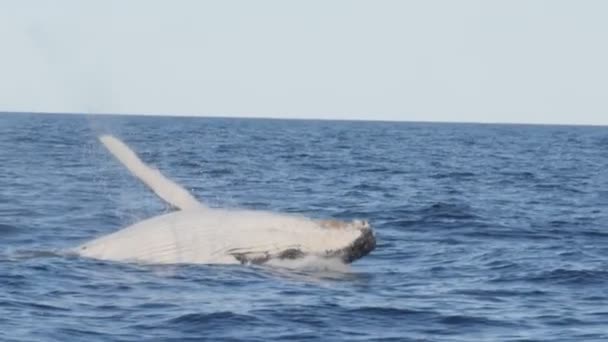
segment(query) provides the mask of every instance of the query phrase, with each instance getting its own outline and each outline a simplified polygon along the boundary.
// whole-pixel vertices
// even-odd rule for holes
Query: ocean
[[[565,341],[608,341],[608,127],[334,121],[29,114],[0,114],[0,341]],[[153,164],[211,207],[258,209],[306,215],[314,218],[367,219],[375,229],[377,248],[370,254],[347,267],[335,269],[322,263],[298,269],[237,265],[143,265],[86,259],[66,253],[67,249],[145,218],[172,211],[107,153],[95,137],[109,132],[123,139],[148,163]]]

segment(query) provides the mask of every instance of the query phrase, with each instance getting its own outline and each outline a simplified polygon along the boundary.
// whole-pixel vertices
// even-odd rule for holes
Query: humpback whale
[[[375,248],[376,242],[373,231],[368,222],[363,220],[344,221],[314,219],[302,216],[262,211],[210,208],[199,201],[183,187],[166,177],[157,169],[145,164],[124,142],[111,135],[103,135],[98,138],[109,152],[159,197],[173,207],[175,211],[146,219],[115,232],[95,239],[73,249],[80,256],[104,260],[157,264],[262,264],[274,259],[295,259],[310,256],[325,258],[338,258],[347,264],[368,254]]]

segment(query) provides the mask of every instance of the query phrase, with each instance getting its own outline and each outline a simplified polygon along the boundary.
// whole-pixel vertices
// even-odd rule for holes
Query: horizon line
[[[6,111],[0,110],[0,115],[5,114],[16,114],[53,115],[114,116],[154,117],[171,118],[171,117],[184,118],[236,119],[280,120],[315,121],[362,122],[410,123],[447,124],[467,124],[490,125],[502,125],[557,126],[596,127],[608,127],[608,124],[578,123],[560,123],[522,122],[481,121],[467,121],[431,120],[411,120],[389,119],[357,118],[359,117],[347,118],[337,118],[331,117],[327,118],[317,117],[285,117],[256,115],[252,116],[238,116],[240,115],[230,116],[226,115],[181,113],[173,114],[145,113],[95,113],[73,112],[21,111]]]

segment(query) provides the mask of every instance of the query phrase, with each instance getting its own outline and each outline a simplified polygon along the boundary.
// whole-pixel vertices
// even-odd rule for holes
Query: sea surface
[[[608,127],[584,127],[201,118],[17,114],[0,115],[0,341],[557,341],[608,341]],[[65,253],[67,249],[130,224],[171,210],[109,155],[95,138],[99,133],[111,133],[123,139],[147,161],[193,192],[195,196],[212,207],[247,208],[301,214],[317,218],[368,219],[376,231],[377,249],[345,270],[321,263],[294,270],[279,267],[196,265],[153,266],[92,260]]]

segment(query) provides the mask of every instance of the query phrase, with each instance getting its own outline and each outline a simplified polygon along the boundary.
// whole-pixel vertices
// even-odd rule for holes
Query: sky
[[[592,124],[608,125],[608,1],[600,0],[367,0],[255,0],[87,0],[0,0],[0,111],[143,114],[420,121]]]

